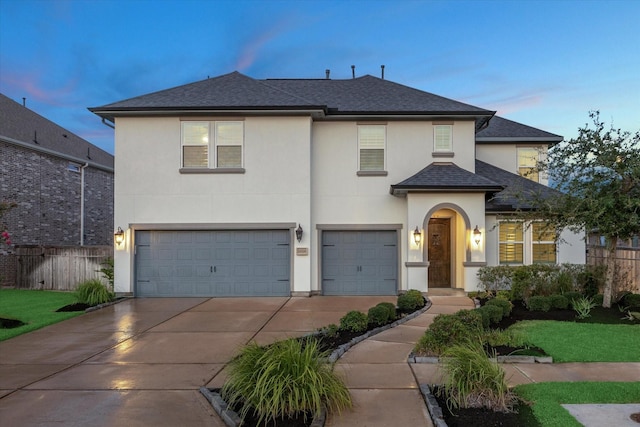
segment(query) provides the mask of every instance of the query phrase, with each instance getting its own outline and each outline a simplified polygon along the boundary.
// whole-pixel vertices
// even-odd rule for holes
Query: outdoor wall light
[[[481,240],[482,232],[478,229],[478,225],[477,224],[475,228],[473,231],[474,243],[475,241],[476,246],[479,246]]]
[[[415,241],[416,245],[420,245],[421,239],[422,236],[420,231],[417,226],[416,227],[413,233],[414,243]]]
[[[298,228],[295,231],[296,237],[298,242],[301,242],[302,237],[303,233],[303,230],[300,224],[299,224]]]
[[[121,245],[124,242],[125,238],[125,234],[121,227],[118,227],[117,231],[114,234],[114,240],[117,245]]]

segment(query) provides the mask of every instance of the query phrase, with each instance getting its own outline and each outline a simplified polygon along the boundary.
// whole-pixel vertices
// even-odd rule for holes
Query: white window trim
[[[542,241],[535,239],[533,232],[532,222],[544,222],[542,221],[520,221],[503,219],[498,221],[498,243],[496,249],[496,258],[499,265],[509,265],[513,266],[526,265],[533,265],[533,248],[534,244],[548,244],[553,243],[556,247],[555,256],[556,260],[552,263],[544,262],[537,262],[540,264],[557,265],[559,257],[558,250],[558,245],[556,241]],[[513,223],[516,222],[521,222],[523,225],[523,263],[503,263],[500,259],[500,243],[508,243],[500,240],[499,233],[499,227],[501,223]],[[520,241],[514,241],[514,243],[520,243]]]
[[[210,172],[227,173],[244,173],[245,146],[245,134],[244,121],[240,120],[181,120],[180,125],[180,172],[187,173]],[[240,123],[242,126],[242,140],[240,144],[241,150],[241,157],[240,166],[236,167],[217,167],[218,155],[217,150],[218,146],[217,137],[217,123]],[[208,131],[208,156],[206,168],[188,167],[184,167],[184,146],[194,146],[196,145],[184,144],[184,123],[207,123]],[[222,146],[233,146],[228,144],[221,145]]]
[[[358,124],[357,127],[357,176],[383,176],[387,175],[386,169],[387,167],[387,126],[384,124],[370,124]],[[360,132],[362,127],[382,127],[384,134],[383,159],[382,169],[378,170],[361,170],[361,144]]]
[[[449,124],[433,124],[433,153],[453,153],[453,125]],[[441,128],[449,128],[449,145],[446,149],[438,148],[436,143],[437,139],[437,131]]]

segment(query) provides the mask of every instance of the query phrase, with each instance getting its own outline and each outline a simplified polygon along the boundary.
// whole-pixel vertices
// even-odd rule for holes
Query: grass
[[[0,317],[9,318],[20,320],[27,324],[20,327],[9,329],[0,329],[0,341],[8,339],[82,314],[82,312],[64,312],[56,313],[55,311],[64,306],[76,302],[75,296],[71,293],[64,292],[33,290],[0,289]]]
[[[528,342],[543,349],[553,358],[554,362],[640,362],[640,325],[622,325],[568,322],[533,320],[535,321],[521,321],[509,328],[524,334]]]
[[[515,392],[525,400],[534,402],[532,409],[533,413],[543,427],[579,427],[583,426],[560,404],[574,404],[597,403],[608,404],[635,403],[640,402],[640,382],[550,382],[548,383],[528,384],[515,387]]]

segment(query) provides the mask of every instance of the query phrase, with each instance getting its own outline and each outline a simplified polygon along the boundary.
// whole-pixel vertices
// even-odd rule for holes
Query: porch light
[[[299,225],[295,231],[296,237],[298,242],[301,242],[302,237],[303,233],[303,230],[300,224]]]
[[[481,240],[482,232],[478,229],[478,225],[477,224],[475,228],[473,231],[474,241],[477,247],[478,246],[479,246]]]
[[[125,234],[121,227],[118,227],[117,231],[114,234],[114,240],[117,245],[121,245],[124,242],[125,238]]]
[[[417,226],[416,227],[413,233],[414,243],[415,241],[416,245],[420,245],[421,239],[422,236],[420,231]]]

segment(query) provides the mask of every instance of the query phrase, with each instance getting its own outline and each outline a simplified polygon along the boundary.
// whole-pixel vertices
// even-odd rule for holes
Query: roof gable
[[[490,179],[471,172],[459,167],[453,163],[432,163],[412,176],[397,184],[391,186],[390,193],[396,195],[411,192],[463,191],[466,192],[494,192],[502,190],[503,186]]]

